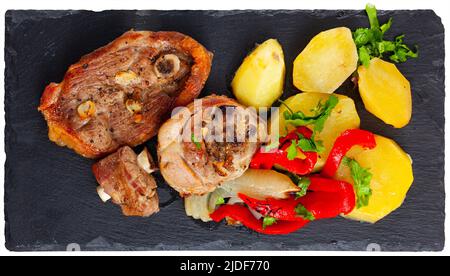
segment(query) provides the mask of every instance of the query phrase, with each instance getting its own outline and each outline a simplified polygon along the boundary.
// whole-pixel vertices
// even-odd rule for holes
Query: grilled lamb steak
[[[258,124],[259,118],[256,112],[250,112],[233,100],[226,97],[214,95],[201,99],[201,106],[195,107],[200,100],[191,104],[184,110],[176,114],[161,127],[158,136],[158,155],[160,162],[160,171],[169,185],[179,192],[182,196],[199,195],[213,191],[216,187],[222,183],[239,177],[248,169],[251,159],[265,137],[266,129],[265,125]],[[201,125],[198,132],[195,127],[196,122]]]
[[[81,58],[79,62],[69,67],[61,84],[50,83],[43,93],[39,109],[43,114],[48,124],[50,140],[61,146],[66,146],[73,149],[78,153],[89,158],[97,158],[115,151],[123,145],[136,146],[146,141],[157,134],[159,128],[172,108],[189,104],[200,92],[209,74],[213,55],[192,38],[176,32],[129,31],[109,44]]]
[[[138,161],[138,157],[130,147],[124,146],[116,152],[101,160],[93,165],[93,172],[97,180],[105,193],[109,195],[114,203],[119,204],[122,208],[124,215],[129,216],[140,216],[147,217],[159,211],[159,200],[156,191],[157,186],[154,178],[141,167]]]

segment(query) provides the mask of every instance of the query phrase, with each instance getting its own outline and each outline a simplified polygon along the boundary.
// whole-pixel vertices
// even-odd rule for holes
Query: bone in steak
[[[115,151],[123,145],[136,146],[146,141],[157,134],[159,128],[173,107],[187,105],[198,96],[209,74],[213,55],[191,37],[174,32],[129,31],[109,44],[81,58],[79,62],[69,67],[61,84],[50,83],[43,93],[39,109],[43,114],[48,124],[50,140],[61,146],[67,146],[85,157],[96,158]]]

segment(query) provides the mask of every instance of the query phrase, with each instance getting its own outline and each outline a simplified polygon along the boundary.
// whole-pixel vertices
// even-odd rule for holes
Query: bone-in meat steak
[[[44,91],[39,108],[47,121],[50,139],[59,145],[71,148],[85,157],[96,158],[113,152],[123,145],[136,146],[156,135],[160,126],[174,107],[189,104],[200,92],[209,74],[213,55],[192,38],[176,32],[129,31],[109,44],[81,58],[79,62],[69,67],[62,82],[49,84]]]

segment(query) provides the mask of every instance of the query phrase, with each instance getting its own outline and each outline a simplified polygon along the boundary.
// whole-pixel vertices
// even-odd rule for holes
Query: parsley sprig
[[[293,173],[287,172],[283,172],[295,183],[297,183],[297,185],[300,189],[301,190],[296,193],[296,197],[297,199],[306,195],[309,187],[311,183],[310,179],[307,177],[302,176],[302,177],[299,176]]]
[[[370,184],[372,178],[372,174],[368,169],[361,167],[359,163],[355,160],[344,156],[343,164],[349,167],[351,172],[351,175],[353,179],[357,202],[356,206],[358,209],[365,206],[369,205],[369,200],[372,194],[372,190]]]
[[[377,11],[374,5],[367,4],[366,9],[370,24],[370,28],[357,28],[353,34],[353,38],[358,50],[359,58],[360,63],[367,67],[371,59],[375,57],[382,58],[387,55],[390,60],[397,63],[404,62],[409,58],[418,58],[418,49],[417,45],[415,51],[411,50],[403,41],[404,35],[397,36],[394,41],[386,40],[384,38],[385,33],[391,28],[393,22],[392,18],[386,23],[380,26],[377,15]]]
[[[263,218],[263,229],[264,229],[269,226],[271,226],[277,222],[277,219],[273,217],[267,216]]]
[[[296,197],[297,199],[302,197],[306,195],[309,187],[311,183],[310,179],[306,177],[299,177],[299,179],[297,182],[298,187],[301,189],[300,191],[296,193]]]
[[[191,138],[192,143],[194,143],[197,149],[200,150],[201,150],[202,146],[202,144],[196,139],[198,138],[196,138],[194,133],[192,133]]]
[[[221,197],[218,197],[216,201],[215,205],[218,206],[225,204],[225,198]]]
[[[303,126],[314,125],[314,132],[319,131],[318,132],[322,131],[325,123],[334,108],[339,102],[338,98],[334,95],[330,95],[327,101],[323,105],[320,101],[318,105],[314,110],[314,115],[310,116],[306,115],[301,111],[293,112],[284,102],[280,102],[286,106],[288,110],[283,113],[286,124],[288,124],[296,127]]]
[[[301,217],[306,220],[313,221],[315,220],[315,216],[302,205],[300,204],[295,208],[295,212]]]
[[[326,149],[323,145],[323,141],[315,139],[315,133],[312,135],[310,139],[309,139],[298,133],[299,139],[297,145],[302,151],[307,152],[315,152],[320,153],[324,151]]]
[[[299,148],[305,152],[323,152],[324,150],[323,142],[314,138],[316,133],[322,131],[325,123],[332,111],[339,101],[337,97],[332,94],[324,104],[320,101],[316,107],[312,109],[313,115],[307,115],[301,111],[294,112],[288,105],[281,101],[279,102],[288,109],[284,113],[285,121],[287,125],[291,125],[296,127],[303,126],[313,125],[314,132],[310,140],[302,135],[303,134],[297,133],[300,139],[291,141],[291,145],[287,149],[287,158],[290,160],[294,160],[297,155],[297,148]]]

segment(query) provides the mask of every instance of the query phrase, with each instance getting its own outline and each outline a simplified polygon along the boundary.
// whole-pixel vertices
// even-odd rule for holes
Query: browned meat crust
[[[188,107],[190,116],[174,116],[161,127],[158,136],[158,154],[160,162],[160,170],[167,183],[183,196],[194,194],[199,195],[210,192],[223,182],[237,178],[247,170],[252,157],[265,137],[266,130],[264,126],[252,124],[249,116],[257,123],[258,119],[257,113],[245,113],[245,108],[232,99],[222,96],[213,95],[202,99],[202,115],[194,108],[195,104],[191,103]],[[234,140],[238,133],[233,133],[234,138],[222,141],[203,139],[209,135],[217,135],[217,126],[226,128],[227,124],[233,124],[233,128],[238,124],[242,124],[240,129],[245,138],[244,140]],[[202,123],[200,138],[193,141],[182,137],[194,130],[193,124],[197,121]],[[216,113],[207,114],[212,106],[222,114],[223,124],[218,124],[215,120],[211,122],[208,118]],[[240,121],[238,116],[248,118]],[[231,117],[226,116],[231,109]],[[258,139],[250,140],[252,135]],[[235,120],[229,120],[233,115]]]
[[[122,208],[124,215],[129,216],[140,216],[147,217],[159,211],[159,200],[156,191],[157,186],[153,177],[145,172],[138,164],[137,156],[130,147],[126,146],[119,149],[119,150],[93,165],[93,172],[100,185],[108,195],[110,195],[114,203],[119,204]]]
[[[78,62],[70,67],[61,83],[50,83],[44,91],[39,108],[47,121],[50,140],[61,146],[67,146],[85,157],[96,158],[113,152],[123,145],[136,146],[146,141],[155,135],[169,112],[173,107],[186,105],[198,96],[209,74],[213,55],[191,37],[174,32],[129,31],[109,44],[85,56]]]

